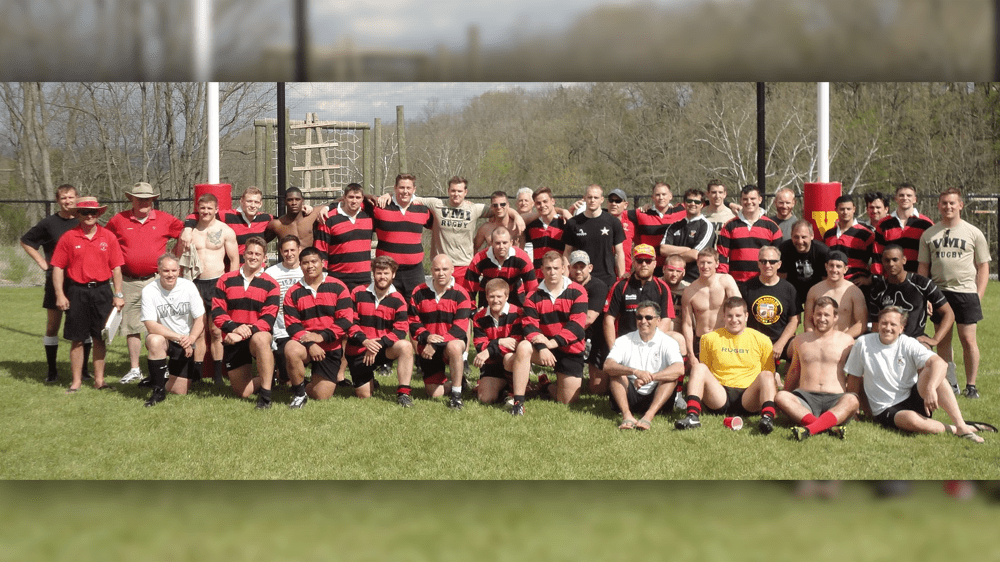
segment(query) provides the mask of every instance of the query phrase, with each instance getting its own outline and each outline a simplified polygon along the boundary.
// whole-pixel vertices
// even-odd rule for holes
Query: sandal
[[[77,388],[68,388],[65,392],[66,394],[70,394],[75,393],[80,389]]]
[[[986,441],[975,433],[971,432],[962,435],[958,435],[959,438],[966,439],[978,444],[982,444]]]
[[[635,429],[639,430],[643,430],[643,431],[651,429],[651,421],[643,418],[636,423]]]
[[[637,421],[634,419],[625,419],[618,427],[619,430],[630,430],[636,428]]]
[[[104,384],[104,385],[98,387],[94,387],[95,390],[114,390],[114,388],[108,384]]]
[[[978,432],[997,433],[997,427],[985,422],[971,421],[965,421],[966,425],[975,428]]]

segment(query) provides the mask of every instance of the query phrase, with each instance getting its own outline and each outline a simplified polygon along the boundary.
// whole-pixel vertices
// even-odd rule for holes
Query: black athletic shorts
[[[846,393],[829,393],[804,391],[800,389],[796,389],[791,393],[797,397],[800,404],[809,409],[812,414],[817,417],[834,407],[839,400]],[[845,422],[845,424],[850,420],[849,416]]]
[[[319,362],[312,362],[307,355],[306,363],[311,364],[311,371],[313,376],[320,376],[332,382],[336,383],[338,374],[343,357],[343,348],[331,351],[327,351],[323,360]]]
[[[590,352],[586,361],[588,365],[590,365],[598,369],[602,369],[605,361],[610,351],[607,345],[605,338],[599,336],[592,339]]]
[[[101,332],[113,307],[113,291],[107,280],[85,284],[79,284],[67,278],[64,287],[64,292],[71,305],[65,316],[64,333],[64,338],[71,341],[84,341],[89,337],[95,339],[101,339]]]
[[[422,263],[417,265],[405,267],[401,266],[397,271],[393,281],[395,288],[403,294],[408,305],[409,304],[415,288],[426,281]]]
[[[637,389],[633,380],[629,379],[629,383],[626,389],[626,395],[628,407],[634,413],[644,414],[652,404],[654,397],[660,386],[657,386],[653,391],[646,395],[639,394]],[[668,399],[660,409],[657,414],[663,415],[671,413],[674,408],[674,399]],[[621,411],[613,395],[609,395],[610,404],[613,410],[620,413]]]
[[[720,409],[711,409],[706,407],[705,410],[708,414],[718,415],[739,416],[744,417],[756,414],[748,411],[742,404],[742,398],[747,389],[745,388],[735,388],[723,386],[727,395],[726,403]]]
[[[926,416],[924,399],[920,396],[918,388],[914,385],[909,396],[902,401],[887,408],[875,416],[875,421],[888,428],[896,429],[897,427],[894,421],[895,415],[902,411],[914,411],[921,415]]]
[[[250,349],[250,339],[246,339],[234,344],[223,344],[223,357],[227,371],[231,371],[239,368],[243,366],[252,364],[252,353]]]
[[[213,279],[194,279],[193,281],[198,291],[202,298],[207,318],[211,318],[212,305],[212,301],[218,279],[219,278]]]
[[[559,349],[551,350],[555,357],[556,361],[554,369],[555,373],[573,377],[582,378],[583,376],[584,361],[581,353],[568,354]]]
[[[355,388],[361,387],[374,379],[374,371],[385,365],[391,365],[392,360],[388,359],[386,355],[387,347],[383,346],[376,355],[372,365],[364,365],[364,358],[365,352],[352,356],[347,356],[348,366],[350,370],[353,383]],[[330,380],[336,380],[334,372],[334,377]]]
[[[193,359],[193,354],[190,358],[186,356],[184,348],[178,342],[170,341],[168,345],[167,355],[168,359],[168,372],[170,376],[175,376],[179,378],[192,379],[200,378],[200,374],[194,375],[194,369],[189,366]]]
[[[510,380],[512,376],[511,372],[505,370],[501,362],[486,362],[480,370],[480,378],[487,377],[505,379]]]
[[[347,288],[349,293],[352,293],[355,288],[359,286],[366,286],[366,287],[372,283],[372,277],[370,272],[354,273],[338,273],[334,272],[329,274],[333,277],[344,283]]]
[[[448,380],[445,373],[446,367],[446,362],[444,356],[444,351],[448,342],[443,342],[434,344],[426,344],[434,349],[434,356],[430,359],[426,359],[420,354],[416,355],[422,371],[425,384],[445,384]]]
[[[980,300],[977,293],[961,293],[942,291],[943,294],[954,312],[956,324],[975,324],[984,319]]]
[[[42,307],[45,309],[59,310],[56,304],[56,296],[52,276],[53,267],[51,267],[45,271],[45,278],[44,293]]]

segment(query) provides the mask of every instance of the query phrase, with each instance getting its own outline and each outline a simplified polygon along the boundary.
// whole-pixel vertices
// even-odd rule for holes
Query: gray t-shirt
[[[487,209],[486,205],[482,203],[473,203],[467,200],[457,207],[452,207],[447,199],[442,199],[430,197],[419,197],[419,201],[429,209],[434,218],[434,226],[431,239],[431,255],[435,256],[443,253],[451,258],[455,266],[468,266],[475,254],[474,239],[476,228],[476,221],[483,216]]]

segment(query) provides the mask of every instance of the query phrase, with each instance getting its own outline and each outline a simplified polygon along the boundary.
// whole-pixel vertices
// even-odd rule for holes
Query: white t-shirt
[[[918,374],[933,354],[915,339],[902,334],[891,346],[882,344],[878,333],[871,333],[860,336],[856,341],[850,353],[844,368],[848,375],[863,378],[865,391],[873,414],[877,415],[889,407],[906,399],[917,382]]]
[[[141,292],[141,321],[154,321],[175,332],[182,335],[189,335],[194,321],[205,314],[205,310],[202,298],[197,288],[191,280],[178,278],[174,287],[171,291],[164,290],[158,278],[146,285]]]
[[[679,346],[675,340],[659,330],[655,331],[653,336],[649,342],[643,342],[637,330],[616,339],[608,357],[623,366],[654,373],[661,371],[673,364],[684,361]],[[648,395],[660,384],[655,381],[651,381],[636,390],[641,395]],[[636,377],[630,374],[629,379],[634,381]]]
[[[302,274],[300,266],[290,269],[279,262],[264,271],[276,280],[278,284],[280,292],[279,302],[283,303],[288,289],[302,278]],[[285,328],[283,312],[283,307],[279,305],[279,309],[272,331],[273,338],[272,343],[272,348],[277,349],[274,340],[289,337]]]

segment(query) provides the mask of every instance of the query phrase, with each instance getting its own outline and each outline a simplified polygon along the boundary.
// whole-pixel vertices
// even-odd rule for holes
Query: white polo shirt
[[[876,332],[859,336],[850,353],[844,368],[848,375],[863,378],[865,392],[874,415],[882,413],[885,409],[906,399],[917,382],[919,372],[934,353],[923,346],[915,339],[903,334],[892,344],[884,345]]]
[[[673,364],[684,361],[678,343],[672,338],[657,329],[649,342],[643,342],[637,330],[624,335],[616,339],[608,357],[623,366],[652,373],[660,372]],[[655,381],[651,381],[636,390],[641,395],[647,395],[653,392],[659,383]],[[629,374],[629,379],[634,381],[636,377]]]

